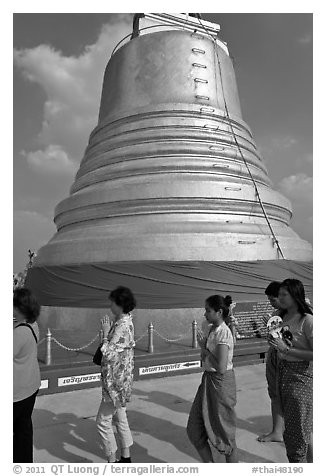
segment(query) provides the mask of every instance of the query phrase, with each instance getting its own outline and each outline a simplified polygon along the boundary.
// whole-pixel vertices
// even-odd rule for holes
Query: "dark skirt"
[[[221,376],[215,372],[204,372],[201,384],[198,389],[190,412],[187,427],[188,437],[195,447],[199,449],[205,446],[208,441],[222,454],[230,455],[236,446],[235,438],[236,424],[236,415],[234,410],[236,403],[236,388],[234,370],[230,370]]]
[[[306,462],[307,450],[313,428],[313,375],[312,362],[304,361],[292,362],[284,360],[279,360],[279,385],[280,403],[284,421],[285,428],[283,437],[289,462]]]
[[[268,392],[269,396],[273,403],[279,403],[278,380],[278,360],[277,351],[274,347],[270,347],[267,354],[266,365],[266,378],[268,386]]]

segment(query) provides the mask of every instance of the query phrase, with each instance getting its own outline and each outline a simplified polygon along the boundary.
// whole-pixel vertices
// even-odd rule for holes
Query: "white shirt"
[[[39,389],[41,381],[40,378],[40,371],[37,356],[37,345],[34,337],[30,329],[24,325],[13,329],[13,401],[15,402],[23,400],[32,395]],[[29,325],[33,328],[37,338],[39,338],[38,323],[34,323]]]
[[[212,328],[208,336],[207,340],[206,347],[212,354],[216,355],[217,347],[219,345],[226,345],[228,348],[227,370],[231,370],[233,367],[233,361],[232,363],[233,356],[234,342],[231,330],[224,321],[221,325],[216,328]],[[216,370],[210,361],[209,356],[206,356],[203,362],[203,366],[204,370],[209,371],[216,371]]]

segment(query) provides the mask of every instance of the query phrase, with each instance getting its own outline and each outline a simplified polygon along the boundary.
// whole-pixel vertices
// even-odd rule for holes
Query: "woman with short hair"
[[[130,401],[133,379],[134,357],[134,329],[131,311],[136,307],[136,301],[130,289],[120,286],[109,294],[109,306],[114,318],[112,324],[108,316],[104,316],[101,321],[101,326],[103,331],[101,372],[102,386],[102,399],[96,421],[98,430],[108,462],[131,463],[130,448],[133,442],[126,411],[126,404]],[[113,419],[116,426],[121,446],[121,459],[116,462],[117,445],[113,430]]]
[[[270,398],[271,402],[272,430],[268,433],[260,435],[257,439],[261,442],[278,442],[283,441],[282,432],[283,434],[283,419],[280,407],[278,388],[278,362],[277,351],[273,346],[269,346],[266,359],[266,367],[265,374],[267,382],[268,394]],[[278,297],[279,289],[282,282],[273,281],[265,288],[265,293],[271,305],[275,310],[272,316],[269,315],[262,319],[266,325],[270,317],[279,316],[280,308]]]
[[[37,358],[37,343],[39,336],[38,326],[36,321],[40,313],[40,306],[29,289],[25,288],[18,288],[14,290],[13,301],[13,314],[14,318],[13,339],[13,453],[13,463],[29,463],[33,462],[33,435],[32,414],[34,407],[36,397],[41,383],[39,366]]]

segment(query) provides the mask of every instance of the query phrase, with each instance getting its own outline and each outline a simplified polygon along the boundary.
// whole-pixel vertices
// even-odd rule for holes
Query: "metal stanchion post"
[[[148,351],[149,353],[153,353],[154,352],[153,339],[153,327],[154,329],[152,322],[148,325]]]
[[[51,355],[51,345],[52,335],[49,327],[46,336],[46,361],[46,365],[51,365],[52,356]]]
[[[197,333],[197,322],[195,319],[192,323],[192,348],[198,348]]]

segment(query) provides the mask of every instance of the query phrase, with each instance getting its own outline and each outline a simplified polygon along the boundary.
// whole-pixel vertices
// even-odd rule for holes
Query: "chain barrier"
[[[61,343],[56,339],[53,337],[51,337],[52,342],[53,341],[62,348],[68,351],[78,351],[83,350],[88,347],[95,342],[96,339],[98,339],[98,335],[96,335],[89,343],[82,347],[76,348],[70,348],[66,346]],[[147,336],[147,331],[135,340],[135,344],[140,341],[143,337]],[[37,344],[39,345],[46,339],[44,338]]]
[[[53,341],[62,348],[68,351],[78,351],[83,350],[88,347],[92,344],[99,338],[98,333],[89,343],[81,347],[77,348],[70,348],[62,344],[56,339],[53,337],[50,339]]]
[[[140,341],[143,337],[148,336],[148,332],[147,331],[135,340],[135,344]]]
[[[153,332],[156,334],[162,339],[167,342],[175,342],[179,341],[183,339],[191,332],[192,332],[191,329],[189,330],[184,334],[175,339],[169,339],[163,336],[157,331],[156,331],[154,327]]]
[[[68,351],[78,351],[83,350],[88,347],[92,344],[98,339],[98,335],[96,335],[89,343],[84,346],[77,348],[70,348],[66,346],[59,342],[56,338],[52,337],[51,338],[52,341],[62,348]],[[153,332],[159,336],[162,339],[167,342],[176,342],[181,340],[190,334],[191,330],[190,330],[184,334],[175,339],[171,339],[167,338],[162,335],[157,331],[153,328]],[[146,332],[136,339],[135,340],[135,344],[139,342],[144,337],[148,336],[148,332],[146,330]],[[47,338],[43,338],[38,344],[39,345]]]
[[[40,340],[37,344],[38,346],[43,343],[46,339],[45,336],[44,338]]]
[[[197,349],[196,330],[197,324],[195,320],[192,324],[192,329],[190,329],[182,335],[172,339],[168,338],[164,336],[154,329],[153,325],[154,324],[150,323],[146,331],[134,341],[136,345],[143,337],[148,337],[148,353],[154,353],[153,335],[154,333],[166,342],[170,342],[172,343],[180,341],[186,337],[191,333],[193,337],[192,347]],[[56,338],[52,336],[50,329],[48,329],[47,335],[37,344],[39,345],[46,340],[46,365],[50,365],[52,360],[51,343],[53,340],[58,346],[67,351],[77,352],[85,349],[91,345],[100,338],[99,333],[88,343],[83,346],[76,348],[71,348],[59,342]]]

